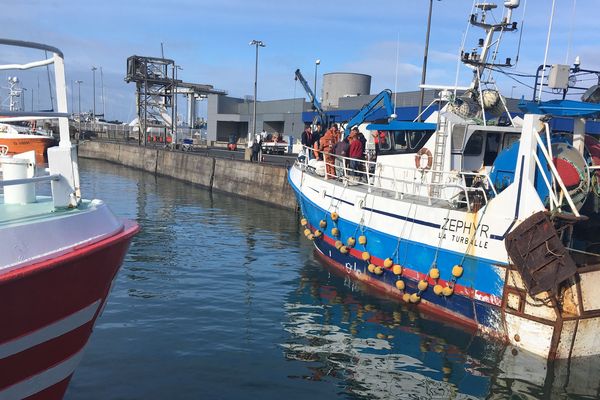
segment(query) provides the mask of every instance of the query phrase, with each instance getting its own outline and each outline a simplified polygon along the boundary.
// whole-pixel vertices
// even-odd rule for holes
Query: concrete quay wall
[[[287,171],[286,167],[254,163],[243,161],[210,157],[189,152],[183,152],[149,148],[125,144],[94,141],[87,141],[79,144],[79,156],[83,158],[100,159],[149,172],[154,174],[161,175],[198,185],[211,190],[232,194],[284,208],[296,210],[297,206],[294,194],[287,180]]]

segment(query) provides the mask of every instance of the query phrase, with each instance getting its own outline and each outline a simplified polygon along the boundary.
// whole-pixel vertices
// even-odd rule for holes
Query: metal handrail
[[[61,176],[60,174],[52,174],[48,175],[40,176],[29,178],[18,179],[6,180],[0,180],[0,187],[25,184],[42,182],[49,181],[56,181],[60,180]]]
[[[409,194],[427,198],[429,203],[433,198],[450,202],[462,192],[465,197],[464,201],[457,200],[456,204],[465,204],[470,212],[471,207],[470,194],[480,192],[483,196],[486,203],[489,199],[488,193],[484,188],[467,186],[465,182],[465,176],[471,176],[475,178],[484,178],[494,197],[497,193],[488,174],[479,174],[474,172],[426,170],[381,164],[374,161],[345,157],[319,150],[323,154],[334,159],[334,164],[324,161],[325,165],[335,168],[335,159],[344,160],[343,176],[348,183],[349,173],[362,174],[366,177],[366,182],[354,181],[355,184],[367,186],[369,193],[374,188],[394,192],[396,199],[400,195]],[[443,176],[450,176],[460,178],[463,184],[459,184],[455,182],[430,182],[422,179],[427,172],[439,173]],[[459,189],[458,193],[449,198],[430,196],[434,187],[454,189]],[[309,161],[308,153],[314,149],[303,145],[302,147],[305,152],[304,160],[296,160],[297,163],[303,165],[307,170]],[[347,161],[356,161],[364,165],[365,171],[357,170],[345,165]],[[405,192],[388,188],[381,185],[381,180],[391,182],[391,188],[404,186]],[[383,168],[391,168],[393,172],[393,177],[380,175]],[[401,178],[397,177],[396,171],[403,172],[405,177]],[[421,181],[418,180],[417,172],[421,174]],[[426,189],[426,195],[421,194],[422,189]],[[375,179],[379,180],[379,185],[375,184]],[[369,172],[373,166],[374,173]],[[407,174],[413,177],[407,179]]]

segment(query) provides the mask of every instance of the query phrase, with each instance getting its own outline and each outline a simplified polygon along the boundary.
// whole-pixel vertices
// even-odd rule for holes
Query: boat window
[[[486,137],[486,141],[484,157],[484,166],[492,166],[497,156],[500,149],[500,144],[501,132],[487,132]]]
[[[461,152],[463,148],[467,127],[466,125],[461,125],[457,124],[453,126],[451,136],[451,140],[452,152]]]
[[[483,147],[484,138],[483,133],[479,132],[474,132],[476,133],[472,134],[467,143],[464,150],[464,156],[476,156],[481,154]]]
[[[505,133],[503,140],[502,147],[504,149],[509,147],[515,142],[519,140],[519,133]]]
[[[426,144],[433,133],[433,131],[411,131],[400,130],[396,131],[379,131],[377,135],[374,134],[375,140],[377,141],[380,154],[392,154],[415,153]]]
[[[387,152],[391,150],[392,149],[390,137],[390,132],[388,131],[378,131],[376,142],[377,142],[379,146],[379,150],[383,152]]]
[[[410,131],[412,132],[407,132],[411,150],[415,152],[421,149],[426,143],[432,135],[434,131]]]
[[[393,132],[394,142],[394,149],[396,150],[403,151],[407,149],[407,142],[406,131],[395,131]]]

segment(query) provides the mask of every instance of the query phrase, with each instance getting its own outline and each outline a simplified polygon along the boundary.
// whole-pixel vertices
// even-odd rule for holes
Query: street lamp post
[[[100,68],[101,88],[101,92],[102,112],[102,117],[106,122],[106,118],[105,111],[106,113],[105,106],[104,88],[103,75],[103,71],[101,66]]]
[[[83,81],[81,80],[76,80],[75,83],[78,84],[78,107],[79,121],[81,118],[81,83],[83,83]]]
[[[320,59],[317,59],[315,62],[315,67],[314,84],[314,94],[315,98],[319,98],[317,96],[316,86],[317,88],[317,69],[320,64]]]
[[[426,38],[424,52],[424,57],[422,70],[421,85],[425,85],[426,76],[426,72],[428,56],[429,39],[430,35],[431,20],[432,12],[433,0],[430,0],[428,18],[426,34]],[[422,121],[421,114],[423,106],[424,96],[424,89],[422,86],[420,89],[420,98],[418,112],[418,121]]]
[[[81,80],[77,80],[74,82],[78,84],[78,138],[81,134],[81,83],[83,83],[83,81]]]
[[[255,69],[254,92],[254,96],[253,119],[253,127],[252,132],[254,139],[256,136],[256,113],[257,91],[257,79],[258,63],[259,47],[267,47],[262,41],[258,40],[252,40],[248,45],[255,46],[256,50],[255,57]],[[250,141],[250,138],[247,139]]]
[[[92,118],[92,122],[95,122],[96,111],[95,106],[95,99],[96,101],[95,94],[95,72],[97,69],[97,67],[93,66],[92,65],[91,69],[93,73],[93,103]]]

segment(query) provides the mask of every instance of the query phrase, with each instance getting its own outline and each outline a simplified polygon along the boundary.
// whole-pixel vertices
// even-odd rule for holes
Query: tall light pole
[[[425,85],[426,76],[426,72],[428,56],[429,39],[430,35],[431,20],[432,12],[433,0],[430,0],[428,18],[426,36],[424,52],[424,57],[422,70],[421,85]],[[418,112],[418,120],[422,121],[421,114],[423,106],[424,96],[424,89],[425,88],[421,87],[420,92],[420,98]]]
[[[317,69],[320,64],[320,59],[317,59],[315,62],[315,67],[314,84],[314,94],[315,98],[317,98],[317,94],[316,90],[317,84]]]
[[[22,111],[25,111],[25,93],[28,89],[23,87],[22,89],[21,104],[22,102],[21,107]]]
[[[83,83],[83,81],[81,80],[77,80],[74,82],[78,84],[78,110],[79,120],[81,120],[81,83]]]
[[[255,138],[256,136],[256,113],[257,91],[257,79],[258,63],[259,47],[267,47],[262,41],[256,40],[252,40],[248,45],[255,46],[256,50],[255,61],[255,69],[254,92],[254,97],[253,120],[253,127],[252,132]],[[247,139],[250,140],[250,138]]]
[[[71,111],[74,116],[74,83],[74,82],[75,81],[71,80]]]
[[[76,137],[80,138],[81,136],[81,83],[83,83],[83,81],[81,80],[77,80],[74,82],[78,84],[78,136]]]
[[[101,66],[100,68],[101,88],[101,92],[102,112],[102,117],[105,121],[106,120],[105,109],[105,103],[104,90],[103,75],[103,71]]]
[[[92,65],[91,69],[93,73],[93,105],[92,118],[92,122],[95,122],[96,111],[95,106],[95,99],[96,101],[95,94],[95,72],[97,69],[97,67],[93,66]]]

